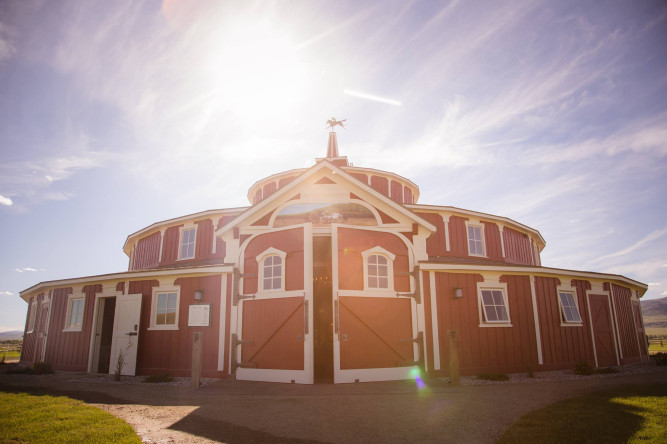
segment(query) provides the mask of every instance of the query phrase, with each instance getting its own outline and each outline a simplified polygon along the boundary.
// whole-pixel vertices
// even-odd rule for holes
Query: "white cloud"
[[[651,286],[658,286],[661,284],[657,282],[650,282],[646,285]]]
[[[46,270],[42,268],[38,269],[31,267],[24,267],[22,268],[15,268],[15,271],[20,272],[18,273],[29,272],[46,271]]]
[[[631,252],[649,243],[653,242],[657,239],[667,234],[667,227],[663,228],[663,229],[654,231],[649,234],[643,238],[631,245],[619,251],[609,254],[601,256],[590,261],[593,263],[604,261],[613,258],[626,255]]]
[[[667,291],[663,291],[661,294],[661,296],[667,296]]]
[[[12,292],[6,291],[1,291],[0,294],[1,295],[13,296],[14,294]]]
[[[10,198],[0,195],[0,205],[11,206],[13,205],[13,201]]]
[[[16,49],[12,42],[7,38],[7,34],[11,34],[11,30],[7,26],[0,22],[0,63],[12,57],[16,53]]]

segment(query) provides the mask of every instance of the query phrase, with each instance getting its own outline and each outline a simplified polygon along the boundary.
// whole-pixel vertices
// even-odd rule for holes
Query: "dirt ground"
[[[186,380],[169,385],[140,383],[140,378],[127,379],[124,383],[113,383],[108,379],[83,374],[63,373],[37,376],[0,374],[0,390],[64,395],[79,399],[108,411],[130,423],[145,443],[202,443],[217,442],[240,443],[311,443],[321,442],[342,443],[385,443],[424,442],[486,443],[494,442],[504,430],[525,413],[557,401],[591,391],[638,384],[667,382],[667,368],[647,365],[632,372],[604,377],[581,377],[559,380],[538,374],[536,381],[452,387],[444,380],[431,380],[421,389],[414,381],[409,381],[332,385],[297,385],[224,380],[215,380],[197,389],[188,386]]]

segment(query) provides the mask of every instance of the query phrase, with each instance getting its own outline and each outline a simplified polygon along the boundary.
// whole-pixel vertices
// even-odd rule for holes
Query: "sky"
[[[420,187],[420,203],[457,207],[504,216],[539,230],[548,243],[541,256],[544,266],[620,274],[650,285],[645,300],[667,296],[667,6],[659,0],[623,1],[315,1],[247,2],[194,0],[88,2],[74,1],[2,0],[0,8],[0,331],[24,328],[27,305],[18,292],[42,281],[125,271],[129,260],[121,250],[127,235],[158,221],[206,210],[248,205],[247,191],[256,180],[284,170],[307,167],[326,154],[328,118],[347,119],[345,129],[338,129],[339,150],[356,166],[392,171],[410,179]]]

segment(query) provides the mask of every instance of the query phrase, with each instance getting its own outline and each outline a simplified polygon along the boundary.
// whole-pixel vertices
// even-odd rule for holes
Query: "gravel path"
[[[501,433],[523,414],[551,403],[587,392],[635,384],[667,383],[667,368],[646,364],[622,368],[619,374],[588,376],[571,375],[571,371],[538,373],[534,380],[522,375],[513,375],[508,382],[491,382],[462,377],[462,387],[452,387],[443,379],[431,380],[424,388],[418,388],[414,381],[312,386],[221,380],[209,380],[199,389],[191,389],[186,377],[167,384],[144,384],[139,376],[115,384],[106,377],[67,373],[39,376],[17,375],[0,375],[0,390],[24,390],[65,395],[84,400],[126,420],[146,443],[199,443],[218,442],[241,443],[292,443],[323,442],[352,443],[356,442],[373,443],[435,442],[478,443],[494,442]]]

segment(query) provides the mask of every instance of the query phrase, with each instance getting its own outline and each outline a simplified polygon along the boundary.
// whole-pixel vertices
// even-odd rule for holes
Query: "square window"
[[[481,226],[475,225],[467,225],[468,243],[469,255],[480,256],[485,256],[484,248],[483,235],[483,230]]]
[[[181,239],[179,253],[179,259],[183,260],[188,259],[193,259],[195,255],[196,228],[190,228],[188,229],[183,229],[181,232]]]
[[[70,295],[68,300],[65,324],[65,330],[76,331],[81,331],[82,327],[85,303],[85,298],[83,294],[80,293],[76,295]]]
[[[509,324],[510,321],[508,308],[503,289],[483,289],[480,293],[481,310],[483,315],[483,322],[491,324]]]
[[[157,301],[156,302],[155,320],[154,325],[157,326],[177,326],[178,293],[174,292],[164,292],[156,294]]]

